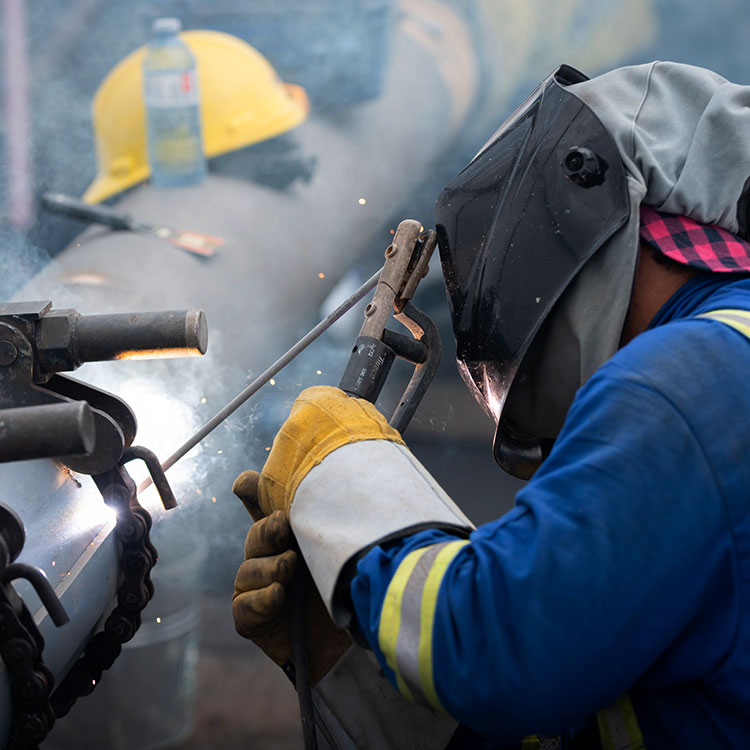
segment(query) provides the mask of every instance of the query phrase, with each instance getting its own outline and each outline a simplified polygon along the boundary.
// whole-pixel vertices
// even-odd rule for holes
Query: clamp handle
[[[144,461],[151,477],[153,483],[156,488],[164,508],[166,510],[174,509],[178,504],[160,463],[156,455],[150,450],[141,446],[131,446],[125,450],[119,463],[122,465],[136,459],[140,459]]]
[[[350,395],[375,403],[397,356],[415,365],[412,377],[391,418],[390,424],[403,434],[437,371],[442,353],[442,346],[438,330],[428,316],[413,305],[410,301],[421,279],[426,275],[430,258],[436,246],[436,233],[431,230],[424,232],[418,221],[406,220],[400,223],[392,243],[386,250],[386,261],[372,300],[365,309],[365,320],[338,387]],[[411,332],[411,338],[385,328],[391,315]]]

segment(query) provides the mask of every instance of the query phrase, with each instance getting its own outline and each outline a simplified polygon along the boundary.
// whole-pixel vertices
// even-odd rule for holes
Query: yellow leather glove
[[[349,397],[340,389],[328,386],[316,386],[304,390],[293,404],[290,415],[275,438],[257,487],[258,505],[265,516],[278,509],[288,515],[297,487],[310,470],[333,451],[346,444],[365,440],[382,439],[404,444],[400,435],[372,404],[362,399]]]
[[[286,669],[293,661],[287,593],[296,570],[297,553],[291,549],[292,534],[287,517],[279,510],[264,518],[257,499],[258,472],[245,471],[235,482],[232,490],[241,499],[255,521],[248,533],[245,542],[245,560],[239,568],[235,582],[232,606],[235,628],[240,635],[253,641],[277,664]],[[313,686],[328,672],[352,643],[346,632],[334,626],[314,585],[310,582],[306,588],[305,625],[310,681]]]

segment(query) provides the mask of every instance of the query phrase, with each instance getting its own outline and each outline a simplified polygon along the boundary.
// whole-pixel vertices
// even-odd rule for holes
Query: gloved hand
[[[404,445],[401,436],[372,404],[362,399],[349,397],[342,390],[328,386],[316,386],[304,390],[293,404],[290,415],[276,437],[257,486],[257,505],[265,516],[278,509],[288,516],[297,487],[311,469],[336,449],[353,442],[376,439],[387,440]]]
[[[276,511],[265,517],[258,500],[259,473],[248,470],[238,477],[232,491],[240,498],[255,522],[250,529],[245,540],[245,560],[239,568],[235,581],[232,608],[236,631],[242,636],[253,640],[274,662],[283,667],[293,662],[289,620],[288,589],[297,567],[297,553],[291,548],[292,536],[288,519],[283,512]],[[310,681],[313,686],[328,672],[352,643],[347,633],[334,626],[314,585],[310,582],[306,588],[305,617]]]

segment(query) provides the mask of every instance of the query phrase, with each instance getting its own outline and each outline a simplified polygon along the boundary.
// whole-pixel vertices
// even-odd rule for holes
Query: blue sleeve
[[[479,527],[449,567],[439,592],[433,635],[433,670],[438,697],[450,715],[484,736],[510,740],[531,733],[558,733],[617,699],[645,674],[654,674],[654,680],[693,680],[710,669],[727,653],[737,620],[726,603],[735,600],[731,540],[720,494],[703,448],[680,410],[647,383],[619,375],[617,368],[606,366],[581,389],[551,455],[517,498],[515,508],[498,520]],[[387,587],[398,565],[411,550],[452,537],[434,529],[370,551],[359,563],[350,589],[358,624],[391,679],[377,641],[380,610]]]

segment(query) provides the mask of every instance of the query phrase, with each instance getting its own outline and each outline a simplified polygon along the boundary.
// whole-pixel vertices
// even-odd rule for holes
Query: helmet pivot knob
[[[561,162],[565,178],[582,187],[586,188],[601,184],[604,180],[604,170],[601,160],[589,148],[578,146],[572,146]]]

